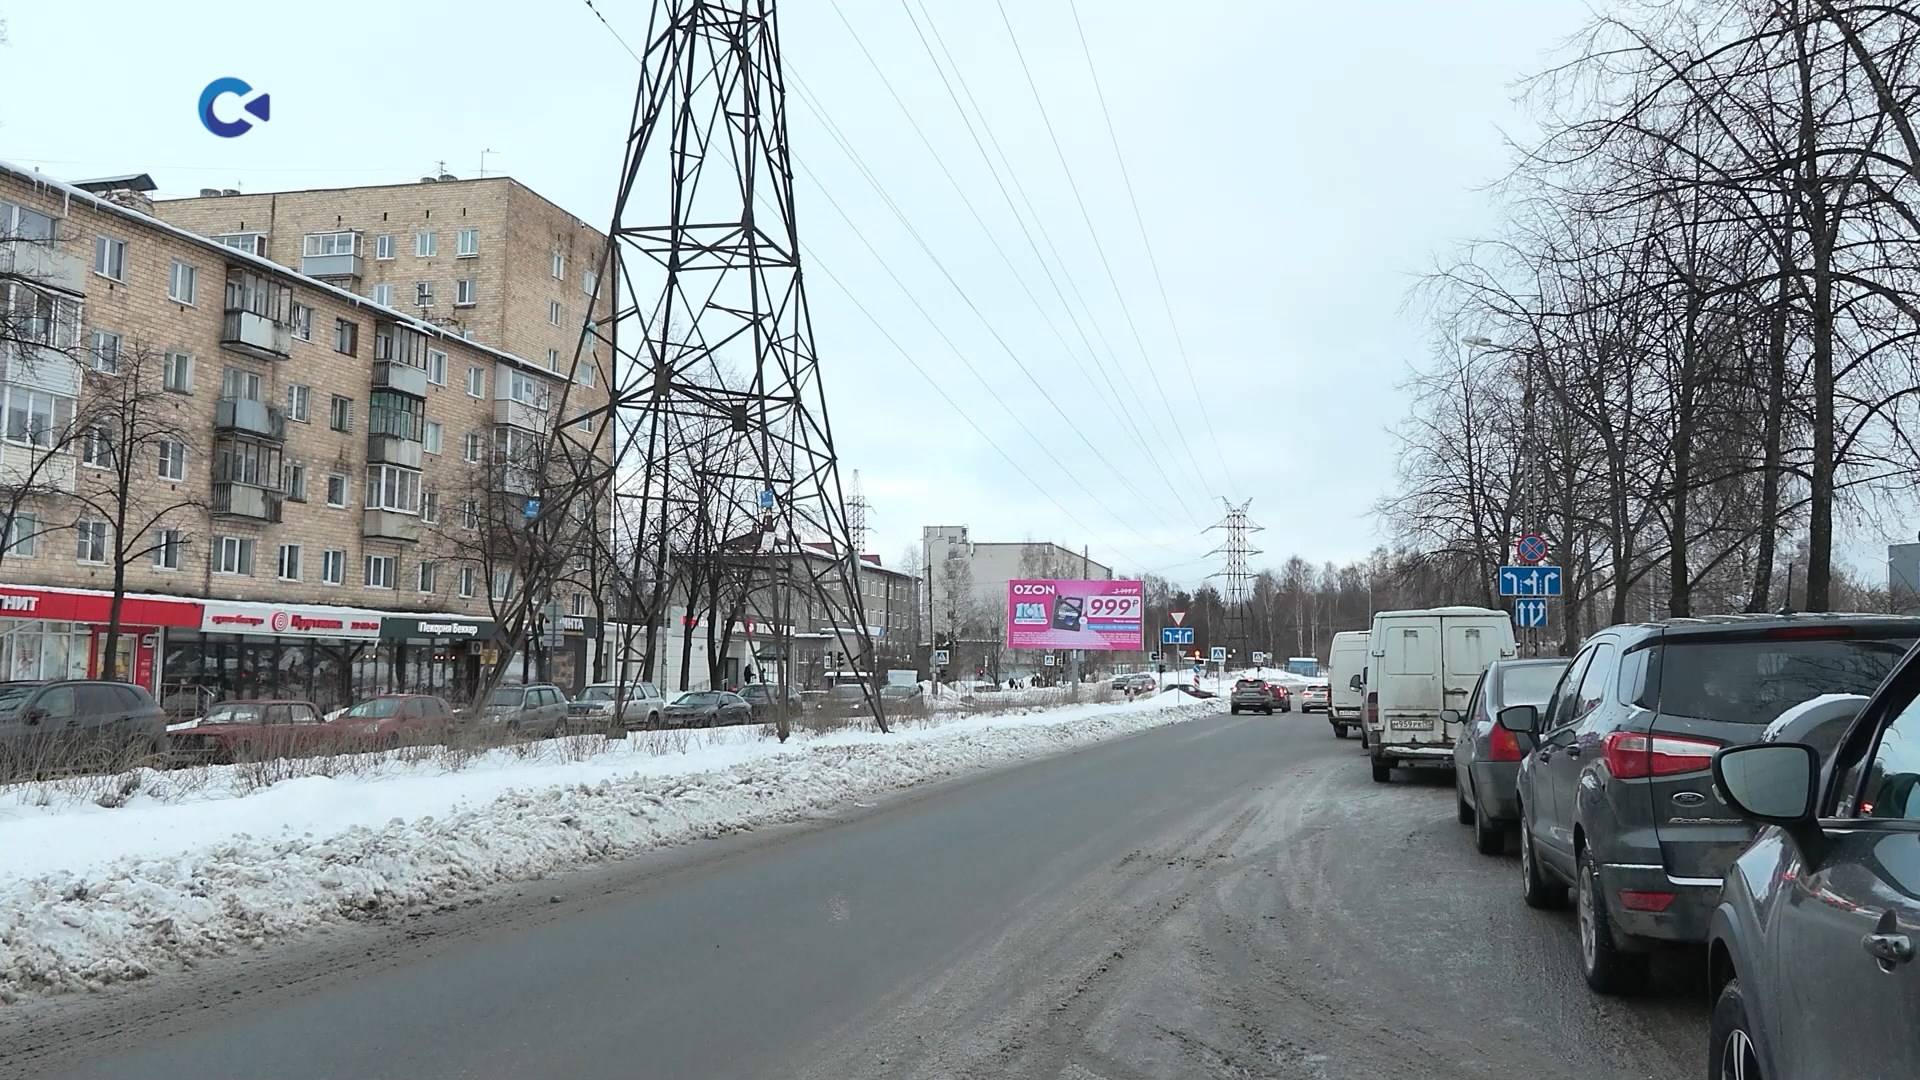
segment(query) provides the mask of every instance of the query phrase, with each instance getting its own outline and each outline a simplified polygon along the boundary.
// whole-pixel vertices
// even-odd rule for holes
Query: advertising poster
[[[1007,643],[1011,649],[1122,651],[1138,651],[1143,648],[1144,594],[1140,580],[1028,580],[1009,581]]]

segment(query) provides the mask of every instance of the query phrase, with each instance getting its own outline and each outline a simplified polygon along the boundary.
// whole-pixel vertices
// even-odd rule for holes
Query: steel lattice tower
[[[857,580],[859,555],[841,486],[801,267],[775,0],[656,0],[652,8],[600,289],[614,288],[608,312],[588,327],[580,348],[612,352],[616,490],[640,508],[641,538],[634,543],[635,581],[666,581],[672,529],[669,510],[700,499],[698,513],[747,525],[725,541],[764,568],[770,581],[749,591],[753,612],[789,640],[809,606],[856,668],[871,671],[874,651]],[[866,686],[869,706],[885,731],[876,689]],[[689,493],[686,477],[698,473],[702,487]]]
[[[1209,553],[1209,557],[1224,556],[1225,567],[1208,577],[1225,579],[1226,588],[1224,598],[1227,623],[1226,643],[1240,663],[1244,664],[1251,654],[1247,628],[1253,575],[1249,559],[1262,552],[1249,546],[1249,534],[1263,528],[1249,520],[1250,499],[1236,506],[1223,497],[1222,502],[1226,511],[1225,517],[1206,531],[1225,531],[1226,543]]]

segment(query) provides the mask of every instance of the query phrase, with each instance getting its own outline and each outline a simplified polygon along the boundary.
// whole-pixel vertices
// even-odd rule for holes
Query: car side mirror
[[[1817,751],[1803,743],[1761,743],[1727,748],[1716,753],[1711,766],[1715,783],[1730,807],[1743,816],[1758,822],[1786,826],[1805,826],[1815,821],[1815,802],[1818,793],[1819,761]]]
[[[1348,686],[1350,690],[1358,692],[1363,689],[1362,677],[1356,673],[1350,678]]]
[[[36,707],[26,710],[23,716],[23,721],[28,725],[37,725],[47,718],[49,714],[45,708]]]
[[[1513,705],[1500,710],[1497,717],[1498,724],[1503,728],[1513,733],[1531,736],[1538,732],[1539,716],[1538,708],[1533,705]]]
[[[1462,714],[1460,710],[1454,709],[1444,709],[1442,712],[1442,719],[1444,724],[1456,725],[1462,723]]]

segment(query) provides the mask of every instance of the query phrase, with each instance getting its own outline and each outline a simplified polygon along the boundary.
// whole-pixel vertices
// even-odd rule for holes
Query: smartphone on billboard
[[[1057,630],[1079,632],[1083,625],[1083,599],[1076,597],[1061,597],[1056,599],[1053,609],[1052,627]]]

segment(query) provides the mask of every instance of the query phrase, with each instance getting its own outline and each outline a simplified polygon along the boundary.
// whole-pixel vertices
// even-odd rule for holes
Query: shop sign
[[[381,630],[381,617],[375,613],[346,611],[319,607],[294,607],[274,605],[207,602],[200,629],[207,632],[331,638],[378,638]]]
[[[112,594],[105,592],[66,592],[15,587],[0,588],[0,617],[105,624],[111,621]],[[122,601],[121,621],[122,625],[189,627],[201,626],[202,604],[194,602],[127,596]]]
[[[495,624],[489,620],[446,618],[390,617],[381,619],[381,637],[388,639],[440,638],[460,640],[482,640],[491,638],[495,632]]]

